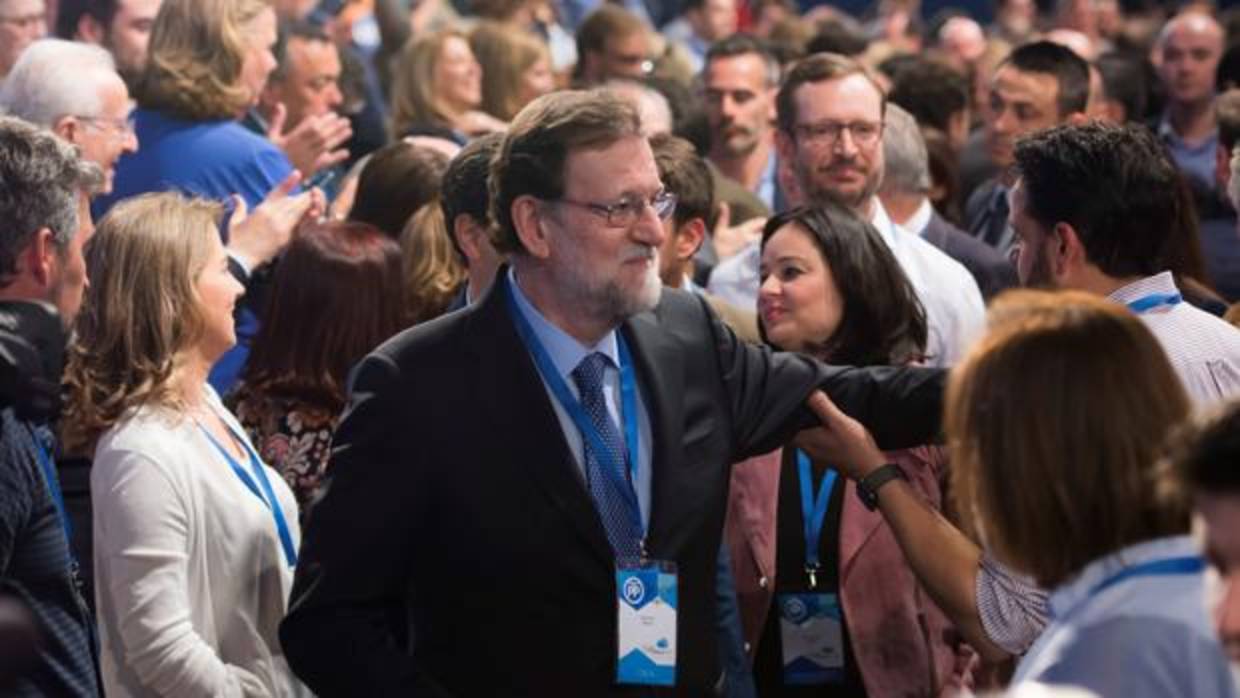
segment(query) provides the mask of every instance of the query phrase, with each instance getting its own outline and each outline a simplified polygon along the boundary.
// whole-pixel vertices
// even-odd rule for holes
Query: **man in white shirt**
[[[1240,393],[1240,330],[1184,301],[1167,266],[1171,232],[1178,223],[1180,203],[1175,166],[1157,139],[1143,128],[1090,123],[1085,125],[1057,127],[1020,141],[1014,154],[1018,178],[1010,196],[1011,223],[1016,235],[1015,255],[1018,274],[1023,284],[1083,290],[1107,296],[1136,312],[1156,336],[1198,408],[1214,405]]]
[[[984,305],[977,284],[964,267],[926,241],[894,224],[877,196],[884,172],[883,139],[886,99],[881,88],[863,65],[837,54],[815,54],[798,63],[785,78],[776,99],[777,113],[776,143],[781,160],[790,165],[806,203],[830,200],[849,206],[875,226],[908,277],[926,311],[929,328],[927,359],[932,365],[949,366],[959,359],[983,325]]]

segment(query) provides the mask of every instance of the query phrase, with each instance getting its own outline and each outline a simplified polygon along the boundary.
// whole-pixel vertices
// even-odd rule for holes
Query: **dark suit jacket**
[[[988,300],[1002,290],[1019,285],[1015,269],[1007,257],[994,248],[962,231],[934,212],[922,235],[926,240],[966,267],[976,280],[984,298]]]
[[[320,696],[597,696],[651,694],[613,686],[616,656],[614,557],[537,370],[514,330],[507,306],[508,282],[503,270],[487,296],[477,305],[412,328],[384,344],[362,362],[355,375],[350,405],[335,436],[327,493],[313,510],[303,542],[288,615],[281,627],[281,640],[293,670]],[[729,477],[728,464],[775,447],[810,421],[801,403],[814,385],[824,385],[842,407],[873,427],[881,444],[923,443],[936,434],[944,373],[927,369],[834,369],[794,354],[778,354],[741,342],[694,295],[665,289],[658,309],[631,318],[620,328],[631,348],[653,431],[651,512],[647,545],[652,558],[676,561],[679,574],[678,695],[707,695],[720,676],[714,631],[715,577]],[[401,645],[412,634],[411,651]]]

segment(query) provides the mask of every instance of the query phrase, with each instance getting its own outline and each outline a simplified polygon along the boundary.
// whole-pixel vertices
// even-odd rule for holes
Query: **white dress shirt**
[[[96,449],[91,475],[94,534],[94,563],[103,686],[111,697],[166,696],[190,697],[291,696],[311,695],[293,676],[284,658],[276,631],[285,614],[293,572],[285,557],[270,508],[244,484],[194,420],[162,408],[141,408],[105,432]],[[277,471],[264,469],[296,546],[300,540],[297,502]],[[209,404],[242,440],[246,434],[209,386],[205,387]]]
[[[928,328],[926,352],[928,365],[943,367],[955,364],[963,355],[973,340],[980,335],[984,325],[985,308],[981,293],[973,277],[964,266],[919,236],[900,227],[892,221],[879,200],[875,196],[871,222],[892,251],[917,294],[926,312]]]
[[[1170,305],[1160,305],[1138,314],[1159,341],[1197,408],[1207,408],[1240,394],[1240,329],[1184,301]],[[1179,293],[1170,272],[1164,272],[1129,284],[1111,293],[1108,298],[1126,305],[1149,295],[1174,295]]]

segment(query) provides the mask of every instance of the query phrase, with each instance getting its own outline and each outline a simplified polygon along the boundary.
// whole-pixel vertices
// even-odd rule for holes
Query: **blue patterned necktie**
[[[579,390],[582,406],[594,426],[607,453],[600,456],[593,447],[590,439],[583,437],[583,456],[589,490],[604,526],[608,539],[617,558],[639,557],[641,533],[634,515],[641,515],[630,511],[621,487],[629,487],[625,457],[625,446],[615,423],[609,413],[603,397],[603,377],[610,360],[603,354],[595,352],[586,356],[570,374]],[[609,473],[608,468],[619,467],[619,472]]]

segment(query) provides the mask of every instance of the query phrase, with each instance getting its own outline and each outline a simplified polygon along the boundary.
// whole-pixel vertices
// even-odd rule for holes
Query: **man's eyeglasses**
[[[76,118],[80,121],[99,127],[105,128],[113,134],[122,137],[135,135],[135,129],[134,118],[132,115],[126,118],[122,119],[111,118],[99,116],[87,116],[77,115]]]
[[[798,138],[810,143],[826,146],[833,146],[839,141],[843,133],[847,130],[856,144],[861,147],[871,147],[877,143],[884,127],[882,122],[856,121],[848,123],[828,120],[812,124],[799,124],[794,127]]]
[[[608,225],[614,227],[629,227],[638,221],[648,204],[660,219],[666,219],[674,213],[678,199],[676,194],[663,190],[648,198],[638,197],[627,197],[613,204],[605,204],[590,202],[581,202],[563,198],[557,199],[552,202],[572,205],[584,208],[595,214],[605,218]]]

